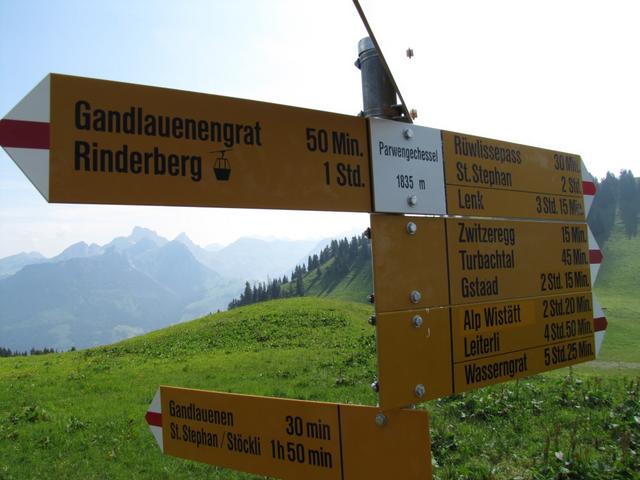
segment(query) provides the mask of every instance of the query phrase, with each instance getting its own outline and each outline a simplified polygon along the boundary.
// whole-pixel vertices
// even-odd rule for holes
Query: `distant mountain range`
[[[30,252],[28,253],[25,252],[0,259],[0,279],[7,277],[16,273],[27,265],[35,264],[47,261],[47,260],[44,256],[37,252]]]
[[[0,346],[20,351],[46,347],[59,349],[80,348],[109,343],[226,308],[230,300],[241,292],[246,281],[256,281],[291,273],[292,269],[325,246],[328,241],[295,241],[242,238],[227,246],[213,244],[204,248],[194,244],[184,232],[171,241],[148,229],[136,226],[130,236],[116,238],[103,246],[81,242],[71,245],[56,257],[46,258],[37,252],[23,253],[0,259]]]

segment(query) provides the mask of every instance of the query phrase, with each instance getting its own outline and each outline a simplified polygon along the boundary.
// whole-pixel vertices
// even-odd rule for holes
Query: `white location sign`
[[[371,136],[371,149],[374,197],[374,211],[386,213],[429,214],[443,215],[447,214],[441,130],[388,120],[373,118],[370,120]]]

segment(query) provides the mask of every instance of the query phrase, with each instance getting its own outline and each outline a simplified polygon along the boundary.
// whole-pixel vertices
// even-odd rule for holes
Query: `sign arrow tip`
[[[161,451],[164,452],[163,444],[162,425],[161,398],[160,388],[158,389],[145,415],[145,419],[149,426],[150,430],[154,437]]]
[[[0,146],[3,146],[6,152],[48,202],[49,199],[49,159],[50,137],[50,107],[51,75],[47,75],[43,80],[20,101],[0,122]]]

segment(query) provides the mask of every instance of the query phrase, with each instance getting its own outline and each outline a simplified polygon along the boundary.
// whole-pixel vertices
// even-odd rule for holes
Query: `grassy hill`
[[[603,308],[609,322],[599,360],[625,362],[640,362],[640,235],[633,238],[626,238],[621,224],[617,224],[603,250],[604,258],[595,287],[595,292]]]
[[[87,350],[39,356],[0,358],[0,480],[31,478],[168,478],[250,479],[262,478],[161,455],[143,418],[159,384],[251,394],[370,405],[377,401],[369,386],[376,373],[374,330],[365,322],[374,309],[363,301],[371,290],[371,268],[364,260],[352,267],[347,275],[330,274],[330,263],[322,264],[322,275],[314,269],[303,277],[306,297],[258,303],[209,316],[104,347]],[[640,479],[640,412],[640,282],[640,237],[626,240],[617,228],[605,249],[605,260],[596,289],[610,323],[600,361],[433,401],[419,406],[430,411],[434,479]]]
[[[263,395],[373,405],[377,400],[368,385],[376,373],[374,330],[365,322],[373,309],[366,304],[318,298],[297,298],[256,304],[209,316],[105,347],[88,350],[40,356],[0,358],[0,479],[47,478],[189,478],[244,479],[257,477],[161,455],[142,418],[159,384]],[[430,411],[434,472],[437,479],[585,478],[598,480],[604,472],[612,473],[608,478],[638,478],[632,473],[640,468],[638,456],[631,453],[640,443],[639,407],[640,378],[577,376],[566,369],[564,374],[538,376],[420,405]]]
[[[368,301],[367,299],[369,294],[373,293],[373,283],[370,257],[365,259],[359,259],[346,274],[333,275],[329,274],[318,274],[317,270],[309,271],[304,277],[305,296],[328,297],[343,300],[359,302],[363,303]],[[321,266],[322,268],[330,272],[334,259],[331,259]]]
[[[160,384],[235,392],[367,404],[374,404],[375,397],[368,386],[375,372],[375,346],[373,329],[365,322],[372,310],[368,305],[307,298],[259,304],[210,316],[105,347],[88,350],[41,356],[0,358],[0,479],[49,478],[193,478],[254,478],[243,474],[217,473],[215,468],[162,456],[148,430],[143,417],[154,394]]]

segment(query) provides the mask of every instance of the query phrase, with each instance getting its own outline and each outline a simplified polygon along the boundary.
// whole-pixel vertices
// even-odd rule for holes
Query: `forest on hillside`
[[[296,266],[291,275],[290,279],[286,276],[263,282],[257,282],[252,285],[245,281],[245,287],[240,297],[232,300],[228,305],[229,309],[264,301],[283,298],[305,296],[305,276],[313,273],[317,277],[323,276],[337,280],[345,276],[356,263],[370,263],[371,257],[371,252],[368,238],[364,235],[359,235],[351,238],[335,239],[318,253],[309,256],[307,262]]]
[[[588,223],[601,249],[610,237],[617,216],[621,221],[627,238],[636,237],[638,230],[638,217],[640,213],[640,179],[635,178],[631,170],[622,170],[618,178],[609,171],[602,180],[596,180],[596,193],[593,204],[588,217]]]

